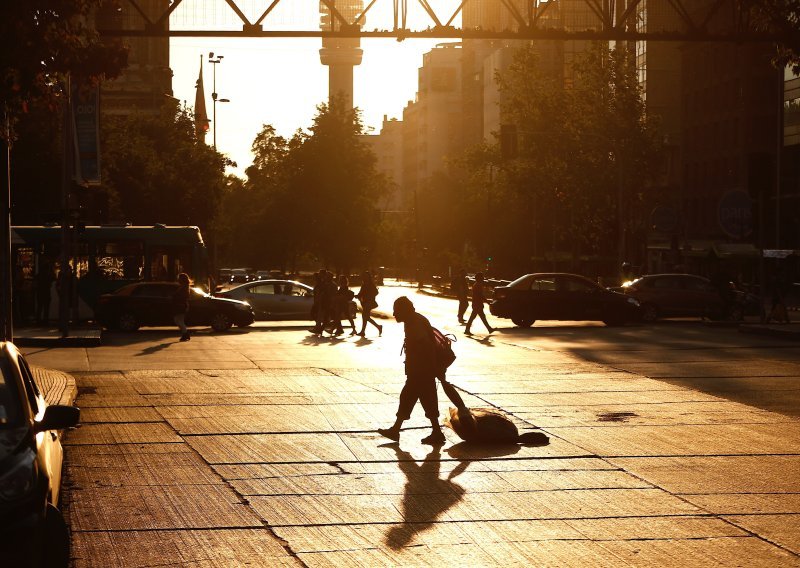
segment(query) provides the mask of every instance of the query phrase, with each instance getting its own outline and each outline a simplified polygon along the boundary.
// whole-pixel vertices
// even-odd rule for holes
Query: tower
[[[342,97],[344,102],[349,108],[353,108],[353,66],[361,64],[363,51],[360,47],[360,38],[355,38],[323,38],[320,56],[321,63],[329,67],[329,101],[337,96]],[[363,12],[363,0],[329,0],[328,2],[335,10],[331,10],[325,2],[320,2],[320,30],[325,31],[339,31],[353,23],[358,16]],[[355,25],[359,28],[365,24],[363,18]],[[344,24],[337,16],[337,11],[348,24]]]

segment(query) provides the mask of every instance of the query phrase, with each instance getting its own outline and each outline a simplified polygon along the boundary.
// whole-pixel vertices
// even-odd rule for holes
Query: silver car
[[[311,311],[314,300],[313,288],[297,281],[272,279],[255,281],[234,287],[218,295],[219,296],[248,302],[252,306],[257,320],[312,320]],[[356,305],[354,301],[350,301],[348,307],[350,317],[355,317],[356,311]]]

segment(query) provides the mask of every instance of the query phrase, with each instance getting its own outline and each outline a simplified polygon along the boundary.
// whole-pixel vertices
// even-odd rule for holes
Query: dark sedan
[[[23,357],[11,342],[0,342],[0,564],[10,566],[67,566],[69,558],[69,537],[65,522],[58,508],[62,470],[63,451],[56,431],[77,425],[80,410],[71,406],[47,405],[33,378],[31,371]]]
[[[113,293],[101,296],[95,311],[95,318],[98,323],[107,328],[133,332],[141,326],[173,326],[172,298],[178,286],[178,283],[162,282],[141,282],[122,287]],[[207,294],[198,288],[192,288],[189,300],[189,310],[186,316],[186,326],[210,326],[216,331],[224,331],[235,325],[242,327],[252,324],[255,318],[252,307],[245,302],[214,297]]]
[[[705,317],[716,320],[729,318],[740,321],[746,306],[746,295],[728,286],[724,290],[724,294],[709,280],[701,276],[686,274],[653,274],[640,277],[622,285],[621,291],[640,302],[644,321],[651,322],[664,317]],[[758,313],[758,306],[754,306],[756,313]]]
[[[537,320],[601,321],[609,325],[619,325],[639,319],[639,302],[635,299],[616,292],[609,291],[583,276],[564,273],[537,273],[523,276],[507,285],[496,288],[494,292],[494,300],[490,307],[491,313],[498,317],[511,319],[518,327],[529,327]]]

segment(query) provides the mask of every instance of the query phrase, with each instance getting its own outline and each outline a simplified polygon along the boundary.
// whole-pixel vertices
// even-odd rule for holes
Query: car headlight
[[[637,307],[641,306],[640,305],[640,303],[636,298],[630,297],[628,299],[627,297],[627,302]]]
[[[36,484],[38,473],[38,468],[35,452],[29,448],[14,458],[9,468],[0,478],[0,500],[7,501],[11,501],[19,499],[31,491]]]

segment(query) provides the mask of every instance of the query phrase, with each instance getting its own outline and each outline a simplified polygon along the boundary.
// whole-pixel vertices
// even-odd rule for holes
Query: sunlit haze
[[[290,136],[298,129],[308,128],[319,104],[328,100],[328,68],[320,63],[321,38],[172,38],[170,46],[170,61],[173,72],[173,88],[175,97],[193,107],[195,96],[195,87],[202,55],[207,112],[212,119],[213,65],[208,63],[209,51],[225,57],[216,67],[217,97],[231,99],[229,103],[217,103],[217,125],[212,123],[206,141],[212,144],[214,127],[217,127],[217,148],[237,163],[234,172],[241,175],[252,160],[250,149],[253,139],[264,124],[272,124],[282,136]],[[422,63],[422,55],[439,42],[427,40],[364,39],[360,44],[364,52],[362,64],[354,68],[354,103],[361,111],[365,126],[378,132],[384,116],[401,119],[404,106],[416,95],[418,70]],[[367,29],[384,19],[385,14],[369,12]],[[422,13],[409,13],[409,25],[413,18],[423,21]]]

